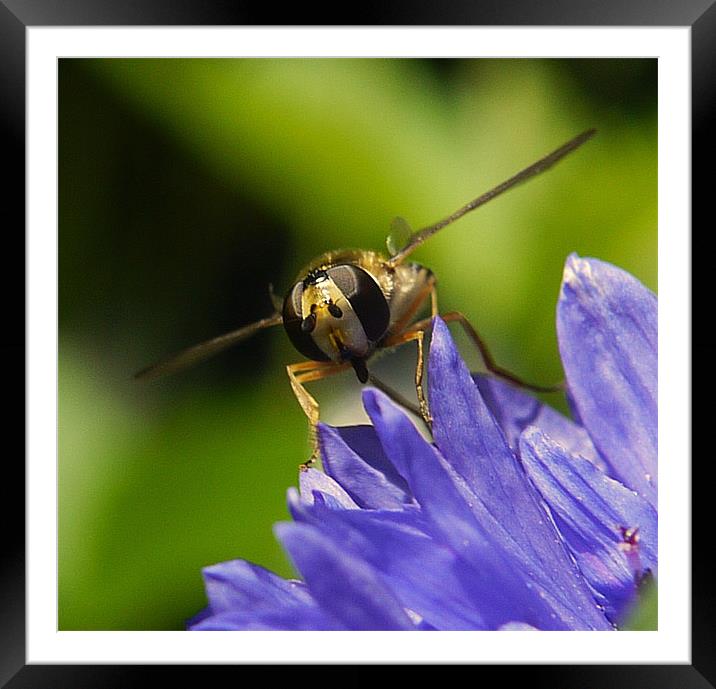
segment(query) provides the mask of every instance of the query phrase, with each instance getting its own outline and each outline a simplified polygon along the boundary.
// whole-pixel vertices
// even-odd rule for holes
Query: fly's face
[[[295,348],[309,359],[317,361],[333,361],[338,363],[368,358],[387,331],[390,320],[390,312],[387,299],[377,281],[369,272],[358,266],[350,264],[338,264],[314,269],[292,287],[284,299],[282,316],[285,329]]]

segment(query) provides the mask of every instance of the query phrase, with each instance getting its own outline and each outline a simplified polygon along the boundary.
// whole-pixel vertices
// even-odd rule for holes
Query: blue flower
[[[204,568],[209,606],[189,623],[189,629],[378,630],[465,629],[616,630],[635,601],[645,579],[657,576],[657,297],[629,274],[605,262],[571,256],[567,259],[557,310],[558,339],[574,421],[496,378],[470,374],[441,319],[435,319],[428,363],[428,392],[433,421],[433,443],[427,442],[402,410],[380,391],[367,387],[362,399],[373,426],[340,427],[318,426],[325,474],[312,468],[300,474],[300,492],[289,488],[288,503],[294,522],[276,524],[275,532],[303,580],[287,580],[241,559]]]

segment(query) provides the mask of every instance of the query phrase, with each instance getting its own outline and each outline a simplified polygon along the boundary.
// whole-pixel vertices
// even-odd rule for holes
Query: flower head
[[[289,489],[288,502],[294,522],[277,524],[275,532],[303,579],[290,582],[241,559],[204,568],[209,607],[190,622],[190,629],[354,629],[373,630],[468,629],[615,630],[638,595],[640,584],[657,567],[656,460],[656,297],[629,274],[604,262],[569,256],[557,308],[559,345],[575,420],[571,420],[507,383],[468,371],[443,321],[435,318],[428,364],[433,443],[426,441],[405,413],[383,393],[367,387],[362,400],[373,425],[339,428],[318,426],[324,473],[311,468],[300,475],[300,491]]]

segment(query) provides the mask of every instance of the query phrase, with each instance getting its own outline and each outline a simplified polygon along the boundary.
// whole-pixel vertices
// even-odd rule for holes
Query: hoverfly
[[[545,171],[591,138],[597,131],[591,128],[436,223],[412,232],[403,219],[395,218],[388,241],[388,254],[365,250],[337,250],[323,253],[302,269],[282,301],[269,289],[274,308],[272,315],[184,350],[137,373],[134,378],[149,379],[176,372],[200,362],[270,327],[282,325],[293,345],[307,360],[286,366],[292,390],[309,421],[313,453],[303,468],[315,462],[319,455],[316,428],[319,418],[319,404],[304,385],[352,368],[361,384],[370,383],[382,390],[400,404],[419,415],[430,428],[432,420],[423,389],[423,342],[425,332],[437,314],[445,321],[459,323],[479,351],[488,371],[519,386],[542,392],[559,391],[563,386],[541,386],[528,383],[496,364],[482,338],[462,313],[455,311],[439,314],[437,305],[436,278],[428,268],[405,259],[420,245],[443,228],[515,186]],[[394,348],[414,341],[418,347],[414,381],[418,405],[414,405],[384,383],[369,371],[367,363],[376,350]],[[414,320],[429,300],[431,317]],[[402,231],[407,237],[397,244],[395,238]]]

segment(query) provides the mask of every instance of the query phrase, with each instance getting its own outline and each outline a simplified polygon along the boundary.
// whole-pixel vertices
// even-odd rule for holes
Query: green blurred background
[[[499,363],[538,383],[561,379],[553,315],[565,257],[572,251],[617,263],[657,290],[657,66],[655,60],[118,59],[62,60],[59,66],[59,620],[60,629],[178,629],[205,604],[200,568],[240,556],[288,576],[292,569],[272,534],[272,523],[287,518],[285,488],[297,484],[297,467],[308,455],[306,421],[288,385],[284,365],[299,360],[280,328],[270,330],[205,364],[167,380],[139,384],[132,373],[171,352],[270,314],[269,282],[283,295],[303,264],[326,249],[352,247],[382,250],[392,216],[403,215],[416,228],[437,220],[591,126],[599,135],[550,171],[494,201],[429,240],[413,255],[438,275],[441,310],[463,310],[483,333]],[[325,421],[340,425],[363,419],[355,375],[313,384]],[[412,350],[380,358],[376,372],[407,394],[412,394]],[[454,333],[468,362],[477,369],[480,362],[459,332]]]

